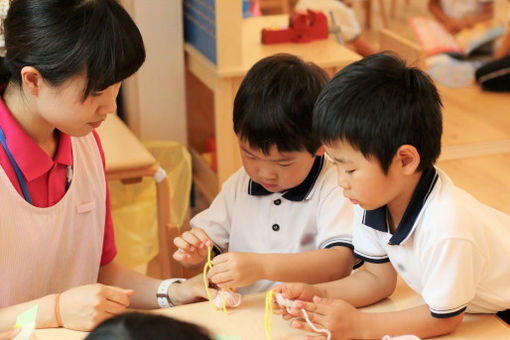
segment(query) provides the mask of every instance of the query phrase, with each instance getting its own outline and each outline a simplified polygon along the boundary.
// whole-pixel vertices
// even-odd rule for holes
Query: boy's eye
[[[280,163],[279,166],[283,167],[287,167],[291,165],[293,163]]]
[[[348,174],[352,174],[355,170],[354,169],[352,170],[346,170],[344,171]]]

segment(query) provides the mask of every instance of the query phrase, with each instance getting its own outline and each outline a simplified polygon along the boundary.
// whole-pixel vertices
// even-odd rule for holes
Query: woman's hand
[[[69,289],[61,294],[60,299],[60,313],[63,326],[66,328],[85,331],[89,331],[102,321],[115,315],[125,312],[130,303],[130,297],[134,294],[133,290],[98,284],[90,284]]]
[[[11,340],[15,338],[21,331],[22,330],[19,326],[18,328],[13,329],[6,332],[1,332],[0,335],[0,340]]]

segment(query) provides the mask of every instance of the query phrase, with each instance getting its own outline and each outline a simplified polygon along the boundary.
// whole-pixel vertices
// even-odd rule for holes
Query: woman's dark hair
[[[21,86],[21,69],[26,66],[33,66],[39,71],[44,79],[54,86],[58,86],[71,77],[82,72],[87,75],[87,83],[84,92],[84,99],[91,93],[102,90],[128,77],[138,70],[145,60],[145,51],[141,34],[129,15],[117,1],[113,0],[14,0],[10,6],[5,23],[5,36],[6,54],[0,66],[0,77],[4,82],[8,80]]]
[[[102,322],[84,339],[87,340],[144,340],[148,339],[155,340],[179,339],[180,340],[210,340],[212,339],[208,332],[195,324],[177,320],[162,315],[150,314],[146,314],[135,312],[130,312],[115,316]]]

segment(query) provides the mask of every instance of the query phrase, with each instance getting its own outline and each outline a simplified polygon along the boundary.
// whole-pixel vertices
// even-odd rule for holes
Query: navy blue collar
[[[324,162],[324,156],[316,156],[312,167],[309,173],[303,182],[297,186],[290,189],[285,192],[282,197],[291,201],[303,201],[308,195],[312,189],[322,169]],[[259,183],[255,182],[250,179],[248,187],[248,194],[255,196],[259,196],[272,194],[272,192],[268,191]]]
[[[389,241],[390,245],[400,245],[409,235],[412,232],[414,224],[418,216],[430,193],[434,187],[438,179],[438,175],[434,167],[431,167],[423,171],[421,178],[405,211],[403,216],[395,232]],[[363,219],[363,224],[367,226],[382,232],[390,232],[387,223],[387,205],[373,210],[366,210]]]

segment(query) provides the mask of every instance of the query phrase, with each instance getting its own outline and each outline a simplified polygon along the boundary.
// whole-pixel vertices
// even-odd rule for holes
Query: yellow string
[[[212,268],[211,254],[212,248],[210,245],[208,248],[208,252],[207,261],[205,265],[204,264],[203,275],[203,280],[205,289],[211,306],[214,310],[218,310],[218,309],[213,303],[211,294],[209,288],[209,283],[207,277],[207,273],[208,269]],[[224,296],[224,290],[225,289],[221,288],[221,298],[224,312],[227,313],[226,304],[226,302]]]
[[[272,340],[271,336],[272,324],[272,319],[273,311],[272,304],[273,294],[273,290],[271,290],[266,293],[265,306],[265,314],[264,323],[265,331],[267,339]]]

